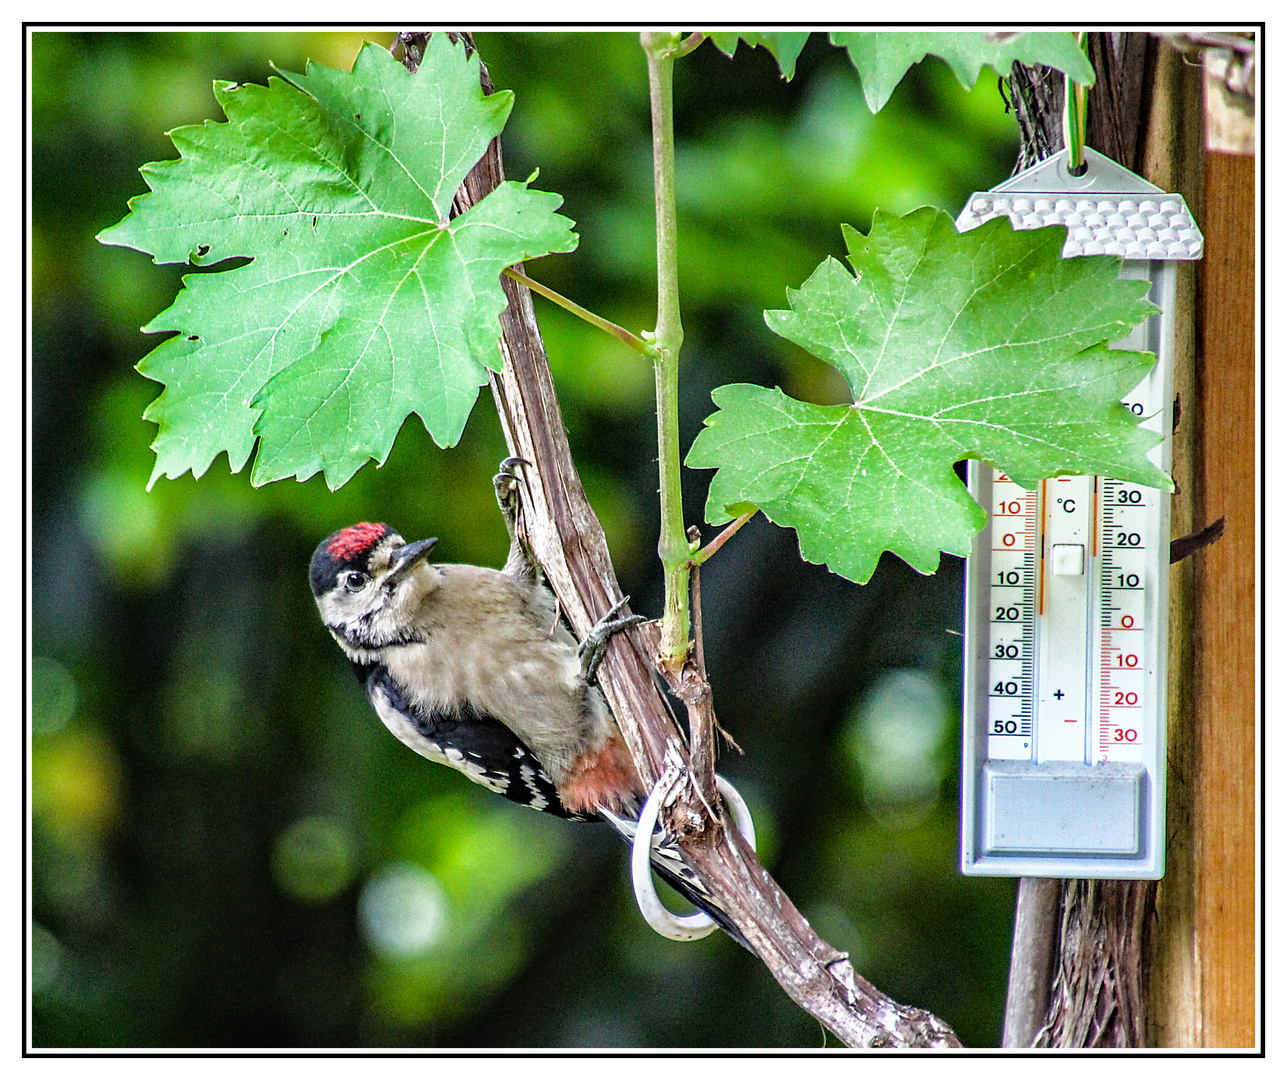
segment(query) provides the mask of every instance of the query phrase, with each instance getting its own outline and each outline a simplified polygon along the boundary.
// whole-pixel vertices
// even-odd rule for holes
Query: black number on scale
[[[1018,622],[1020,618],[1020,608],[1011,606],[1013,607],[997,607],[994,620],[998,622]]]
[[[1016,570],[1002,570],[998,572],[998,585],[1018,585],[1021,579],[1020,572]]]
[[[1018,659],[1020,650],[1018,644],[997,643],[994,658],[1003,659]]]
[[[1118,504],[1140,504],[1142,501],[1142,492],[1137,489],[1119,489],[1117,500]]]
[[[1118,532],[1117,537],[1116,546],[1123,548],[1137,548],[1141,547],[1141,538],[1139,533],[1132,533]]]

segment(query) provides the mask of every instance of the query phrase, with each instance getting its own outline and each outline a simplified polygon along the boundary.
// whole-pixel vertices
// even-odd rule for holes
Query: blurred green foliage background
[[[625,850],[606,828],[565,823],[514,806],[407,751],[382,729],[315,614],[304,571],[319,537],[353,520],[387,520],[410,538],[437,534],[442,559],[500,564],[507,544],[488,480],[506,449],[485,393],[458,449],[439,452],[413,417],[383,469],[369,465],[334,495],[317,479],[253,489],[220,458],[205,477],[147,484],[154,428],[139,417],[159,389],[131,369],[154,343],[136,330],[171,301],[183,270],[93,241],[144,187],[136,168],[175,155],[164,131],[218,117],[211,80],[265,81],[270,62],[297,72],[309,60],[347,69],[364,37],[388,44],[391,34],[35,32],[31,33],[33,624],[31,755],[34,1045],[42,1047],[821,1047],[825,1036],[750,956],[720,934],[694,945],[664,941],[645,927],[628,892]],[[754,520],[703,572],[707,654],[721,721],[746,751],[720,763],[754,808],[765,863],[821,933],[887,994],[940,1013],[970,1045],[997,1045],[1007,973],[1013,882],[964,878],[956,871],[961,567],[956,559],[924,578],[889,556],[865,588],[800,562],[793,534]],[[820,403],[847,400],[839,374],[767,331],[761,319],[828,254],[841,255],[841,221],[866,230],[875,206],[898,214],[929,203],[951,211],[1010,173],[1018,138],[990,73],[968,94],[937,60],[914,69],[880,116],[869,114],[846,56],[814,34],[788,84],[763,48],[726,58],[708,44],[676,65],[676,97],[685,359],[681,425],[686,449],[722,382],[756,381]],[[561,193],[582,238],[579,252],[528,265],[533,276],[635,331],[653,325],[654,262],[646,67],[633,34],[531,32],[476,35],[495,84],[518,95],[503,142],[509,174]],[[660,607],[651,371],[632,352],[537,300],[574,453],[636,611]],[[689,474],[686,518],[700,523],[708,473]]]

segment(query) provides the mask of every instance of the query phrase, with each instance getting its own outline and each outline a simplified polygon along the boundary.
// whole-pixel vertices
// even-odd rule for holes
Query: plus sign
[[[1064,695],[1065,697],[1063,690],[1056,690],[1053,695],[1054,699],[1061,700]]]

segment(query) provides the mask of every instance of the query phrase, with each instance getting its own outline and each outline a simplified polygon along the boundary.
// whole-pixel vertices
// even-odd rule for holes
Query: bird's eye
[[[355,571],[351,571],[342,576],[342,582],[346,590],[350,592],[359,592],[364,588],[368,580],[367,574]]]

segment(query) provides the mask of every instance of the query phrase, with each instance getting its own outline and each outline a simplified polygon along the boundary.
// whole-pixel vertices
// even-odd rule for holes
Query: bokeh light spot
[[[273,861],[273,871],[279,886],[288,894],[303,901],[316,903],[331,899],[349,884],[353,876],[353,845],[348,831],[338,822],[329,816],[316,815],[298,819],[280,835],[276,843]]]
[[[863,799],[869,811],[886,825],[906,828],[921,822],[937,802],[949,763],[946,744],[952,718],[944,689],[933,673],[917,669],[905,669],[886,672],[867,693],[852,716],[845,735],[845,746],[860,776]]]
[[[399,861],[382,867],[363,887],[359,900],[358,912],[361,928],[371,946],[378,952],[395,957],[407,957],[427,951],[444,936],[448,923],[448,903],[442,886],[432,873],[414,864]]]
[[[50,657],[38,656],[32,660],[31,682],[32,696],[32,731],[37,735],[53,734],[63,729],[73,716],[77,702],[77,688],[74,678],[64,665]]]

